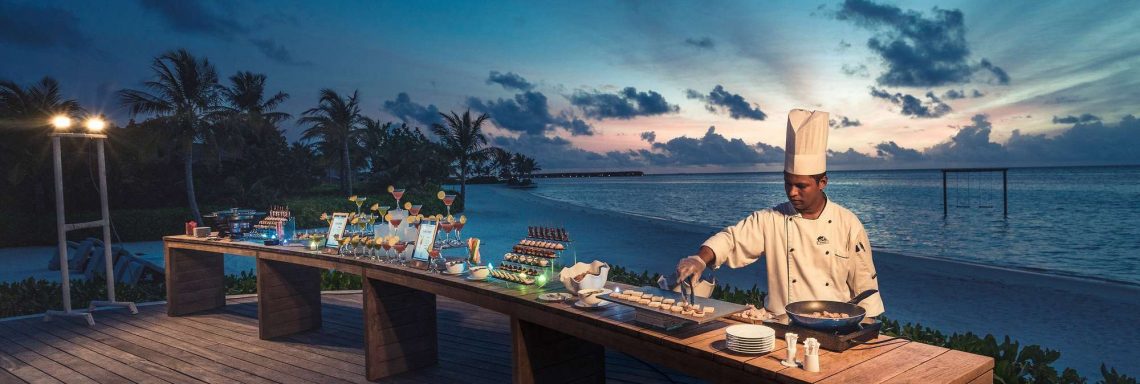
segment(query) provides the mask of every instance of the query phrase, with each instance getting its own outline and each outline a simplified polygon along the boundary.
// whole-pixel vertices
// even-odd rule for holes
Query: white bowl
[[[470,268],[470,276],[476,279],[481,279],[486,278],[489,274],[489,269],[484,266],[478,266]]]
[[[458,274],[463,272],[465,268],[465,263],[460,262],[458,263],[453,263],[447,264],[446,269],[448,273],[453,274]]]
[[[595,261],[589,264],[580,262],[568,267],[563,268],[560,272],[559,278],[569,292],[576,292],[582,289],[599,289],[603,288],[608,279],[609,265],[600,261]],[[579,280],[574,278],[586,274]]]

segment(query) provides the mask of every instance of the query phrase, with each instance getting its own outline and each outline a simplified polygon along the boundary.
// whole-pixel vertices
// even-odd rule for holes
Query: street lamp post
[[[49,322],[53,316],[84,318],[89,325],[94,325],[94,320],[90,312],[98,307],[124,307],[129,309],[132,314],[137,314],[137,308],[133,302],[120,302],[115,300],[115,286],[112,253],[104,144],[107,137],[102,132],[106,124],[101,118],[90,118],[84,123],[89,133],[81,133],[59,132],[68,129],[71,125],[71,118],[61,115],[53,118],[51,122],[58,132],[51,133],[54,163],[54,181],[55,185],[57,236],[62,278],[63,311],[49,310],[45,313],[44,320]],[[101,219],[89,222],[68,224],[65,219],[63,182],[62,177],[62,161],[61,138],[95,139],[97,145],[100,203],[101,201]],[[70,282],[66,233],[69,231],[102,226],[105,270],[107,283],[108,301],[92,301],[87,311],[73,311],[70,298]]]

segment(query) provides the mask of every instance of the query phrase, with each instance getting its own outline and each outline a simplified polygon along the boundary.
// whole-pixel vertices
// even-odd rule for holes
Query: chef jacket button
[[[829,251],[825,251],[825,255],[829,255],[830,252]]]
[[[797,279],[793,279],[792,282],[792,283],[796,283],[797,281]]]
[[[831,283],[827,282],[826,281],[825,286],[829,286],[830,284]]]
[[[828,220],[828,223],[832,223],[832,220]]]

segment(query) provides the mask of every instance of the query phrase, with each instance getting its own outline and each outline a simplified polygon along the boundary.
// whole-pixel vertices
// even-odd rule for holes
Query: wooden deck
[[[97,311],[95,328],[65,319],[44,322],[38,317],[0,322],[0,383],[111,383],[128,382],[151,383],[228,383],[237,382],[260,383],[365,383],[361,297],[360,292],[327,292],[322,295],[323,325],[321,329],[268,341],[259,339],[256,296],[228,297],[226,307],[186,317],[166,317],[166,305],[140,306],[140,314],[132,316],[121,310]],[[509,318],[501,314],[439,296],[437,308],[438,317],[439,365],[395,376],[381,382],[402,383],[502,383],[511,381],[511,343]],[[701,381],[663,367],[649,365],[623,354],[607,350],[605,366],[607,381],[617,383],[688,383]]]

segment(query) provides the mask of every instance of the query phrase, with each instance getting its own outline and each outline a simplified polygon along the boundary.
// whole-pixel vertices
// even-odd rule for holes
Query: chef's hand
[[[698,283],[703,271],[706,267],[706,263],[697,255],[693,255],[680,260],[677,266],[678,283],[690,278],[692,285]]]

